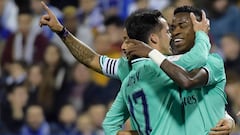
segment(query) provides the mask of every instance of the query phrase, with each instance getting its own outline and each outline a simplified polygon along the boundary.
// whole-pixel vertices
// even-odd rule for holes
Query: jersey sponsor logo
[[[197,103],[197,99],[196,95],[190,95],[192,96],[183,97],[182,102],[183,105],[185,106],[195,104]]]

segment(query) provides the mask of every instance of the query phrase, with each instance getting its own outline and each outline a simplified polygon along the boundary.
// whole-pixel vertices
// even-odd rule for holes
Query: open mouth
[[[174,45],[177,46],[182,45],[184,40],[180,38],[176,38],[175,40],[174,38]]]

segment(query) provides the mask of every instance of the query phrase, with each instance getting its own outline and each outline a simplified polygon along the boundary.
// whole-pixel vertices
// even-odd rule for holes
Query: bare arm
[[[102,73],[100,65],[99,60],[100,55],[95,52],[95,51],[90,48],[84,43],[76,38],[70,33],[65,37],[61,37],[62,40],[68,48],[73,55],[79,62],[96,71]]]
[[[98,54],[90,48],[84,43],[73,36],[70,32],[66,31],[65,31],[64,36],[60,36],[60,37],[65,44],[73,55],[78,61],[96,71],[102,73],[100,65],[99,60],[100,55]],[[46,25],[53,31],[57,33],[63,32],[63,30],[65,30],[59,21],[58,21],[56,17],[50,9],[46,6],[44,2],[41,2],[42,5],[47,12],[47,14],[43,15],[41,18],[40,22],[40,26]]]
[[[203,68],[194,70],[190,72],[187,72],[182,68],[178,66],[167,60],[164,60],[160,66],[163,71],[177,84],[182,88],[187,89],[196,88],[194,87],[199,87],[203,86],[207,84],[208,76],[208,72]]]

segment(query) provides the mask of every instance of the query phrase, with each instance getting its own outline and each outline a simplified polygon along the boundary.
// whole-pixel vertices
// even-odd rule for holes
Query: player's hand
[[[124,131],[120,131],[116,134],[119,135],[138,135],[138,132],[137,131],[129,130],[131,131],[122,130]]]
[[[125,49],[127,55],[130,56],[148,57],[149,52],[153,49],[148,45],[141,41],[140,41],[133,39],[128,39],[124,42],[128,45],[127,46]]]
[[[229,135],[231,132],[235,127],[235,122],[232,120],[227,118],[223,118],[225,119],[221,119],[217,124],[216,127],[212,128],[210,132],[209,131],[209,135]]]
[[[209,33],[208,32],[210,29],[210,23],[209,19],[206,18],[206,14],[202,9],[202,19],[201,21],[197,21],[196,16],[192,13],[190,13],[190,17],[193,24],[193,28],[195,32],[200,31],[204,31],[205,33]]]
[[[42,0],[41,4],[45,10],[46,10],[47,14],[43,15],[40,20],[39,24],[41,27],[45,25],[47,25],[51,30],[55,32],[59,32],[62,31],[63,27],[54,14]]]

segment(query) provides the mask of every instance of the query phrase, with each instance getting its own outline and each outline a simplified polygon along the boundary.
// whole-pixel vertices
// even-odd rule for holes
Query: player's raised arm
[[[45,10],[46,10],[47,14],[43,15],[41,18],[40,22],[40,26],[44,26],[45,25],[49,27],[52,31],[56,32],[68,48],[74,57],[80,62],[94,70],[101,73],[101,67],[99,61],[99,59],[100,55],[98,54],[86,45],[86,44],[79,40],[75,37],[59,22],[54,14],[48,7],[44,2],[41,2],[42,5]]]

